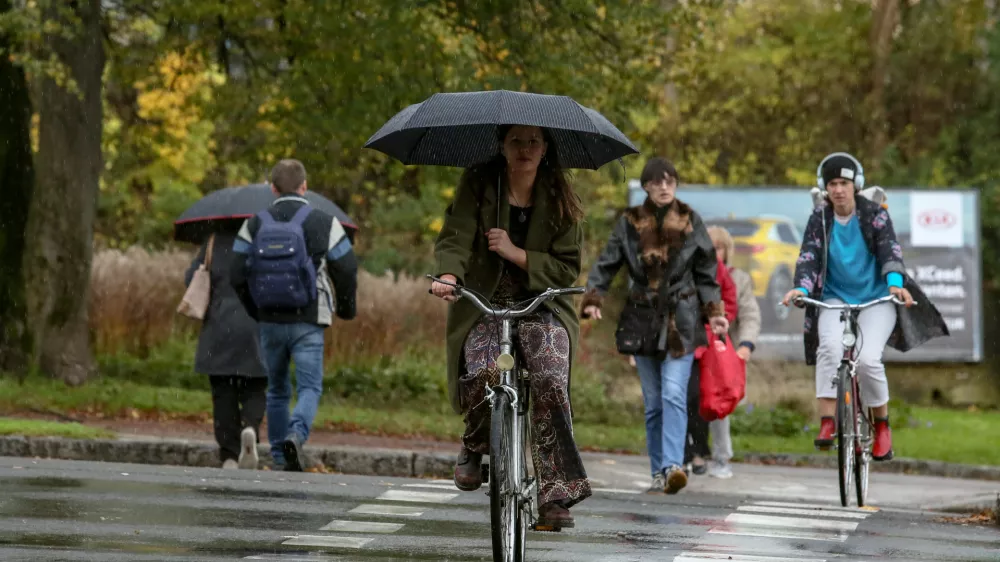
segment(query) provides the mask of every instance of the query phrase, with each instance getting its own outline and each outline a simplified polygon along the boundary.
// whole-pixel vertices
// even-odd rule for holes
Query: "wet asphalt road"
[[[491,560],[487,496],[483,492],[461,493],[441,481],[317,474],[297,474],[9,458],[0,458],[0,560],[91,560],[105,562],[132,560],[263,560],[354,561],[401,560],[468,561]],[[734,560],[741,561],[899,560],[1000,561],[1000,528],[941,523],[938,515],[900,509],[846,510],[827,503],[691,492],[670,497],[602,490],[574,509],[576,528],[559,533],[530,533],[528,560],[587,562]]]

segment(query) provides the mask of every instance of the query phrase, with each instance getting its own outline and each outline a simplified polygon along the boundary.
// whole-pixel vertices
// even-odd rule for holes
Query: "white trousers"
[[[709,423],[709,427],[712,441],[712,447],[711,445],[713,459],[721,463],[728,463],[733,456],[733,450],[730,432],[730,421],[728,416],[725,418],[714,420]]]
[[[888,384],[882,359],[884,348],[895,326],[897,316],[896,305],[890,301],[861,311],[858,318],[858,357],[857,372],[863,403],[868,407],[875,408],[887,404],[889,400]],[[816,398],[837,399],[837,390],[834,385],[838,368],[844,353],[841,340],[845,324],[840,319],[841,311],[822,309],[818,321],[819,346],[817,351],[816,374]],[[829,304],[844,304],[839,299],[824,299]]]

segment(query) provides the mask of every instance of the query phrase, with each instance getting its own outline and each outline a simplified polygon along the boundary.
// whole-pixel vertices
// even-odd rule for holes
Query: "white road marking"
[[[335,531],[365,533],[393,533],[401,529],[404,525],[400,523],[392,523],[361,521],[334,520],[318,530],[323,531]]]
[[[328,556],[311,555],[307,554],[259,554],[255,556],[246,556],[242,560],[281,560],[285,562],[335,562],[338,560],[343,560],[343,558],[332,558]]]
[[[449,490],[453,491],[457,489],[453,483],[449,484],[423,483],[417,483],[413,484],[404,484],[403,487],[406,488],[423,488],[445,490]]]
[[[614,493],[631,494],[638,494],[642,493],[641,490],[629,489],[603,488],[592,488],[592,492]]]
[[[822,517],[840,518],[865,519],[871,514],[859,512],[855,513],[849,512],[794,508],[756,505],[739,506],[736,511],[759,513],[794,515],[800,515]]]
[[[799,503],[772,501],[755,501],[754,504],[768,506],[824,510],[845,512],[860,513],[870,512],[870,510],[852,507],[843,507],[831,504],[821,504]]]
[[[804,531],[758,528],[746,528],[736,527],[731,529],[715,528],[708,531],[709,534],[745,536],[775,538],[802,540],[812,540],[836,542],[845,542],[848,537],[848,533],[821,533]]]
[[[332,548],[350,548],[359,549],[375,539],[369,538],[339,536],[327,535],[329,536],[315,535],[299,535],[283,542],[284,545],[325,547]]]
[[[348,512],[352,513],[370,515],[384,515],[393,516],[420,517],[425,511],[424,509],[407,506],[372,504],[362,504]]]
[[[458,497],[458,493],[445,494],[441,493],[419,492],[404,490],[388,490],[375,499],[390,501],[401,501],[427,503],[444,503]]]
[[[732,513],[724,520],[730,524],[758,527],[774,527],[832,531],[839,531],[850,532],[856,530],[858,523],[854,522],[823,519],[786,517],[767,515],[759,515],[739,513]]]
[[[826,559],[808,558],[795,558],[764,556],[734,554],[726,553],[691,552],[683,552],[674,558],[674,562],[697,562],[707,560],[724,560],[736,562],[826,562]]]

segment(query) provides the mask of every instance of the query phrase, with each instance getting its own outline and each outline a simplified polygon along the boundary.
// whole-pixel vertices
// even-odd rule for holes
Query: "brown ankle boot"
[[[574,520],[568,509],[564,507],[559,501],[552,501],[540,506],[538,510],[539,517],[536,526],[536,530],[541,531],[559,531],[563,528],[570,528],[574,527]]]
[[[482,485],[482,471],[481,467],[482,459],[482,454],[473,452],[463,447],[458,456],[454,473],[454,481],[457,488],[463,491],[477,491]]]

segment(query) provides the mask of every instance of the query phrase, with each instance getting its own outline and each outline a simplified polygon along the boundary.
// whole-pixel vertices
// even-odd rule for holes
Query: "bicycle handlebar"
[[[904,302],[893,295],[889,295],[869,302],[855,305],[853,304],[831,304],[816,300],[803,295],[796,297],[792,300],[793,304],[806,304],[829,310],[863,310],[885,302],[892,302],[898,305],[904,305]],[[916,300],[912,304],[917,305]]]
[[[544,301],[566,294],[581,294],[585,292],[586,287],[575,287],[559,289],[548,289],[533,299],[530,304],[520,309],[495,309],[478,297],[470,290],[466,290],[457,284],[442,280],[431,275],[425,275],[431,280],[454,287],[453,294],[459,297],[465,297],[472,301],[475,306],[485,314],[515,318],[525,316],[534,311]]]

